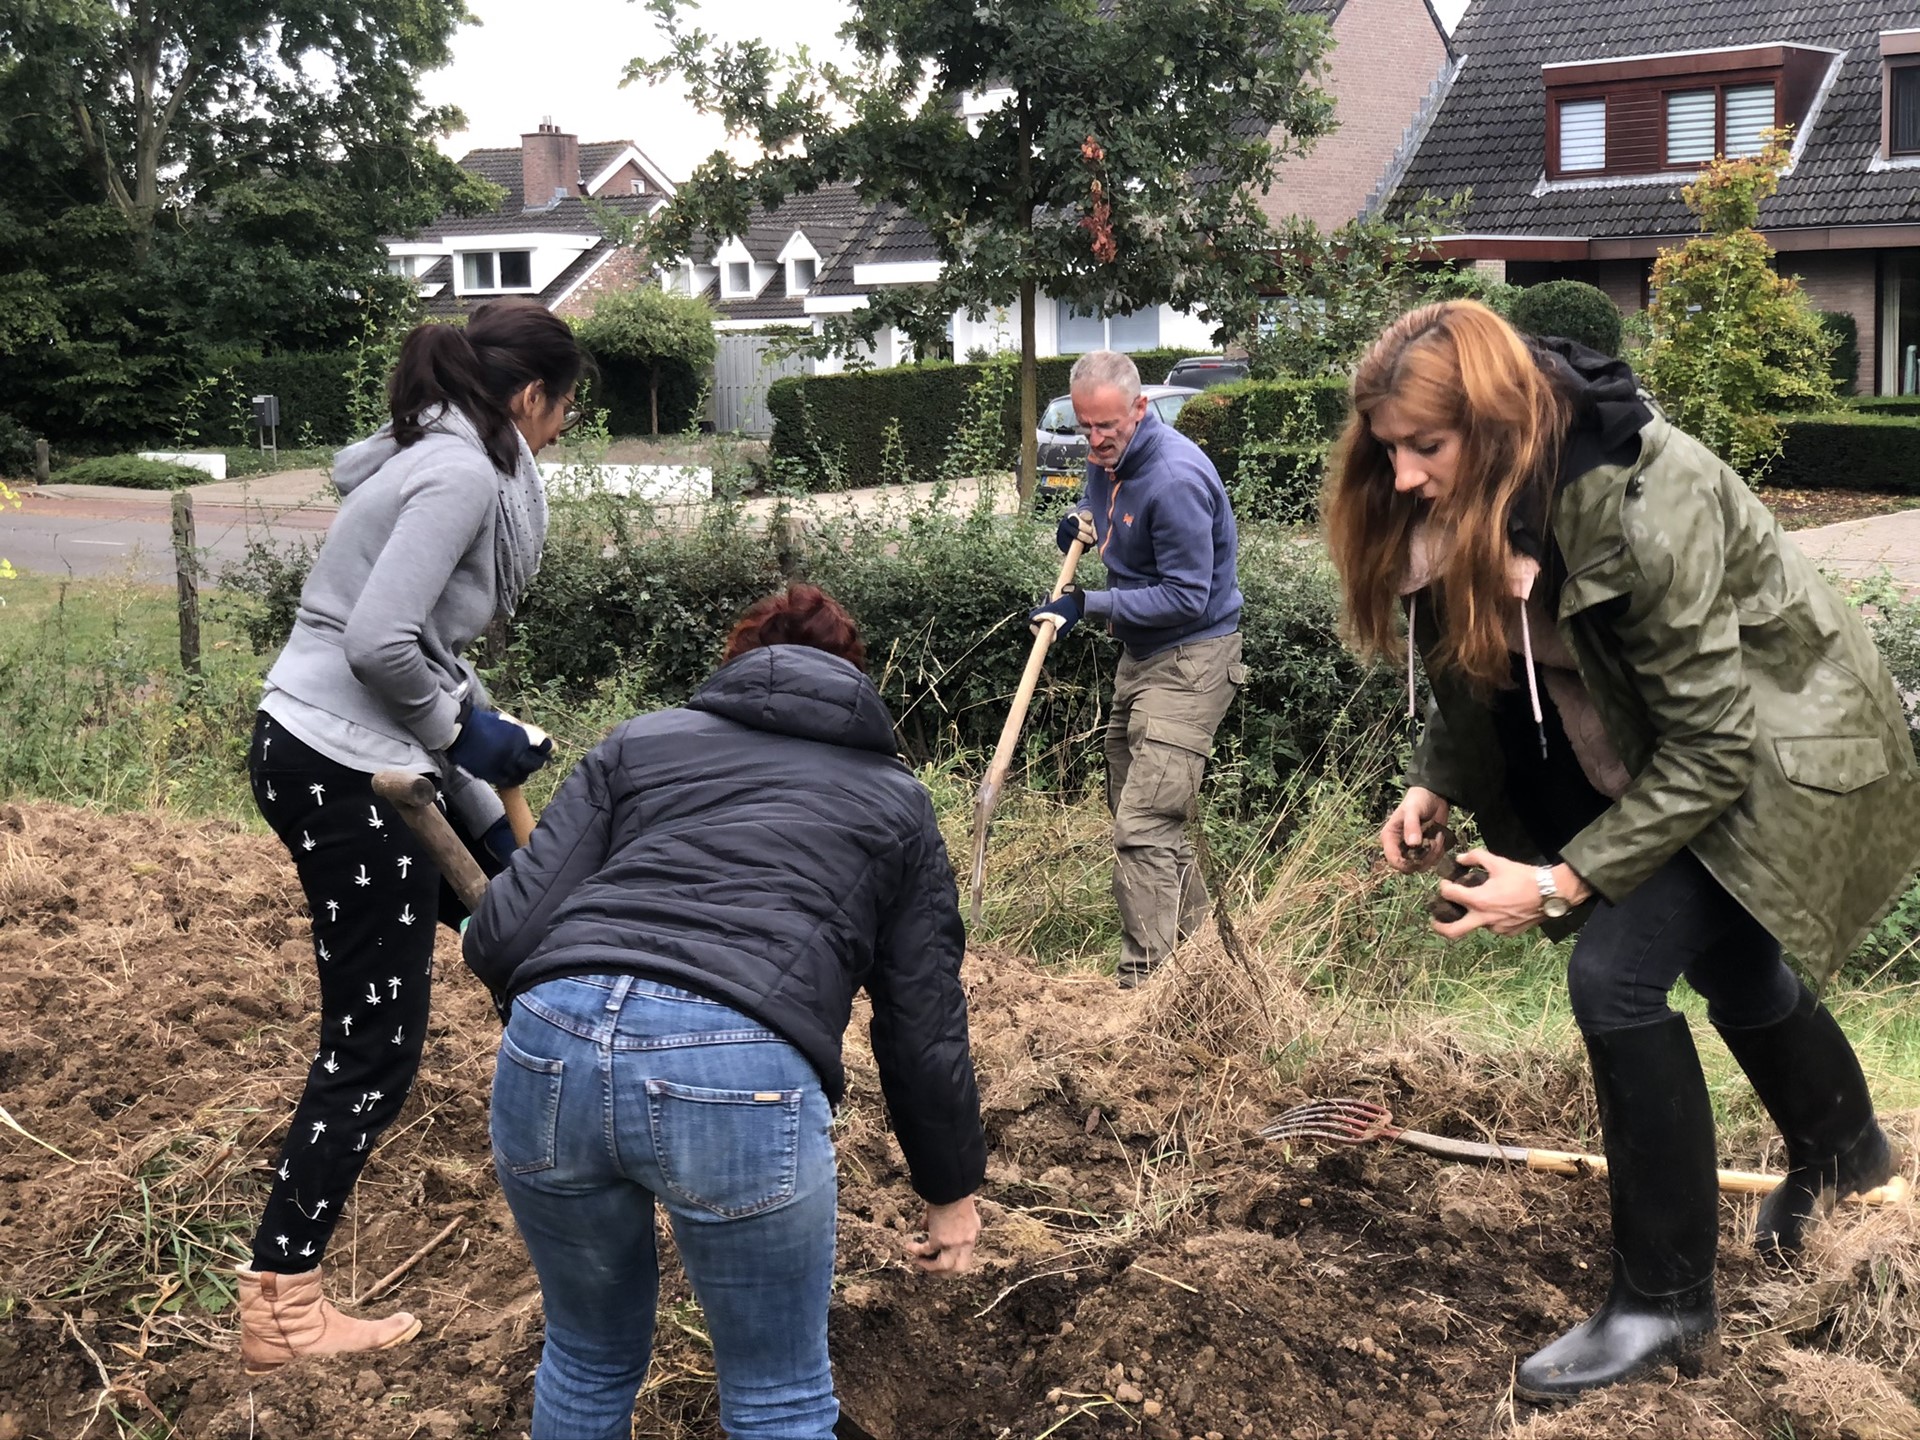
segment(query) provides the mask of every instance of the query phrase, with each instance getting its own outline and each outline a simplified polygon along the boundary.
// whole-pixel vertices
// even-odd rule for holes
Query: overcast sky
[[[619,82],[626,63],[636,56],[660,54],[662,47],[648,10],[627,0],[467,0],[481,24],[464,28],[454,37],[452,65],[425,77],[424,89],[431,103],[456,105],[466,113],[469,128],[442,143],[455,158],[475,146],[511,146],[547,117],[585,142],[631,139],[673,179],[682,179],[726,138],[718,120],[695,113],[675,89],[638,84],[622,89]],[[846,0],[709,0],[693,17],[700,28],[718,36],[758,35],[782,51],[804,42],[818,55],[836,51],[835,33],[847,14]],[[1435,0],[1443,20],[1453,24],[1467,0]]]

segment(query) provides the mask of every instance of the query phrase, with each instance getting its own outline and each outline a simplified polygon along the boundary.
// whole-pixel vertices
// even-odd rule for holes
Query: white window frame
[[[490,294],[532,294],[538,289],[532,282],[534,267],[534,250],[530,247],[507,247],[455,251],[457,293],[463,295]],[[526,284],[508,285],[501,283],[502,257],[508,255],[524,255],[529,279]],[[471,283],[468,266],[483,257],[487,260],[491,283],[481,284]]]

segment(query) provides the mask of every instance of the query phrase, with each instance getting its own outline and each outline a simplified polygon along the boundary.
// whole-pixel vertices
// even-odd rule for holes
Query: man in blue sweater
[[[1124,930],[1118,980],[1129,989],[1150,974],[1203,919],[1210,901],[1186,829],[1217,727],[1245,678],[1238,624],[1242,601],[1236,574],[1237,540],[1232,508],[1213,464],[1196,445],[1150,412],[1133,360],[1123,354],[1101,350],[1080,357],[1070,374],[1072,405],[1090,448],[1083,496],[1060,522],[1057,538],[1063,552],[1078,535],[1105,562],[1112,588],[1088,591],[1077,586],[1033,612],[1034,623],[1051,618],[1062,635],[1083,617],[1102,621],[1123,647],[1105,741],[1107,788],[1115,848],[1114,891]]]

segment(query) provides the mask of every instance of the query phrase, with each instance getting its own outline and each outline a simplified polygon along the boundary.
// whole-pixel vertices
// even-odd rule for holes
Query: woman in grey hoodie
[[[552,744],[497,711],[462,652],[497,614],[513,614],[537,571],[548,517],[534,456],[567,428],[576,384],[589,363],[568,326],[534,301],[502,300],[478,308],[464,327],[426,323],[407,336],[389,384],[390,425],[338,456],[334,478],[343,502],[304,587],[293,633],[267,676],[248,761],[258,807],[293,857],[311,913],[322,1009],[316,1055],[282,1149],[249,1265],[239,1270],[243,1361],[256,1374],[300,1356],[387,1348],[412,1338],[420,1324],[405,1312],[372,1322],[343,1316],[322,1297],[320,1260],[375,1140],[399,1112],[418,1068],[428,1019],[435,920],[456,925],[465,915],[398,813],[372,792],[373,773],[394,768],[434,776],[445,808],[490,870],[503,865],[515,842],[494,785],[519,785],[547,759]]]

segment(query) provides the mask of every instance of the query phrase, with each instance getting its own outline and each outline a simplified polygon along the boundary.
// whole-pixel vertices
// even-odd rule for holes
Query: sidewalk
[[[257,508],[276,513],[300,509],[337,509],[339,500],[324,469],[300,469],[240,479],[196,485],[189,488],[196,508],[207,506]],[[22,496],[42,496],[70,500],[135,505],[144,504],[171,509],[171,492],[126,487],[51,483],[46,485],[22,487]]]
[[[1793,532],[1792,540],[1822,569],[1845,580],[1866,580],[1884,571],[1909,597],[1920,597],[1920,509],[1912,509]]]

